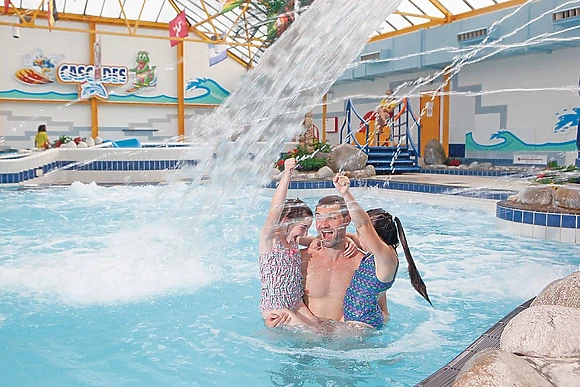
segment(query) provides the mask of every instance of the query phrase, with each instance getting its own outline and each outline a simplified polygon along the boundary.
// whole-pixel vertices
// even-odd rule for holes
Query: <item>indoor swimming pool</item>
[[[536,295],[547,284],[580,268],[580,245],[510,236],[496,229],[494,211],[475,206],[451,207],[435,203],[435,195],[422,195],[424,203],[408,200],[405,193],[358,188],[352,190],[365,208],[382,207],[401,218],[414,257],[426,283],[434,307],[429,306],[409,285],[404,258],[394,287],[387,292],[391,319],[382,330],[363,336],[320,337],[264,328],[258,309],[260,290],[257,261],[257,235],[269,208],[272,190],[242,191],[206,212],[207,188],[179,184],[163,186],[103,186],[75,183],[69,187],[28,190],[3,190],[0,211],[1,248],[0,267],[0,386],[85,386],[235,385],[354,386],[371,385],[412,386],[447,363],[494,323],[524,301]],[[323,191],[315,190],[304,200],[313,207]]]

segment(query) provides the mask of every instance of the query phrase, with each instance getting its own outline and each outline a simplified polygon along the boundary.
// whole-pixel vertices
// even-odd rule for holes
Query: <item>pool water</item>
[[[130,187],[105,187],[76,183],[66,188],[2,192],[0,211],[0,386],[76,386],[247,385],[344,386],[367,385],[411,386],[444,365],[513,308],[538,293],[549,282],[579,269],[580,246],[511,236],[496,230],[493,212],[475,208],[453,208],[407,201],[397,192],[359,189],[354,191],[364,208],[383,206],[401,218],[416,262],[422,273],[435,308],[430,307],[410,286],[401,252],[401,271],[387,298],[392,317],[384,329],[366,336],[322,337],[264,328],[258,309],[260,288],[257,265],[257,236],[269,206],[271,191],[243,192],[205,213],[202,199],[205,187],[193,188],[185,185]],[[314,206],[317,197],[306,200]]]

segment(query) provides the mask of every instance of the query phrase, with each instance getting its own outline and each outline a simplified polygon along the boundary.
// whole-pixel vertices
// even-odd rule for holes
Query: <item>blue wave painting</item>
[[[568,112],[568,110],[564,108],[562,114],[557,113],[558,119],[554,128],[554,133],[564,132],[572,128],[576,128],[578,125],[580,117],[580,108],[576,107],[572,108],[572,112]]]
[[[231,93],[223,87],[216,81],[212,79],[208,78],[199,77],[186,82],[185,91],[190,92],[196,90],[201,90],[205,93],[196,98],[203,97],[216,99],[220,105]]]
[[[13,90],[0,91],[0,98],[26,99],[43,100],[55,100],[74,101],[78,99],[78,92],[68,93],[63,93],[51,91],[45,92],[35,93],[25,92],[20,90],[12,89]]]
[[[220,105],[230,93],[215,81],[210,79],[200,78],[195,79],[197,80],[189,81],[186,90],[192,91],[198,89],[205,92],[198,96],[184,98],[184,103],[193,104]],[[0,91],[0,99],[16,99],[39,100],[74,101],[79,99],[78,92],[65,93],[53,91],[41,92],[28,92],[16,89]],[[165,95],[149,96],[137,95],[133,94],[129,95],[123,94],[109,94],[107,101],[118,102],[158,103],[177,103],[177,97]],[[114,87],[110,91],[115,92]]]
[[[511,132],[503,130],[500,130],[490,136],[490,140],[501,140],[501,142],[495,144],[487,145],[478,144],[473,138],[473,132],[466,133],[465,149],[471,151],[507,151],[511,152],[530,151],[542,151],[546,152],[553,151],[576,151],[576,139],[559,143],[554,143],[530,144],[524,142]]]

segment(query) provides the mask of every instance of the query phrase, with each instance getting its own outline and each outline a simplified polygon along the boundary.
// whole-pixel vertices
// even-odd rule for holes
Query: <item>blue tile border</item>
[[[142,160],[134,161],[112,160],[95,160],[86,162],[82,161],[73,161],[61,160],[45,164],[31,169],[25,170],[15,173],[0,173],[0,184],[18,184],[36,178],[36,170],[41,169],[44,174],[61,169],[80,171],[141,171],[164,170],[179,169],[186,166],[195,166],[199,162],[196,160],[180,160],[175,159],[171,160]]]
[[[439,174],[452,175],[475,176],[498,177],[520,174],[522,172],[506,171],[485,171],[479,170],[457,169],[444,169],[426,168],[422,168],[418,173],[429,174]]]
[[[505,205],[505,202],[499,201],[496,205],[496,216],[497,218],[517,223],[521,223],[547,227],[576,229],[580,229],[580,214],[574,214],[558,213],[518,209],[514,209]]]
[[[409,182],[391,181],[380,180],[372,179],[354,179],[350,182],[352,187],[362,187],[397,190],[423,193],[442,194],[458,196],[471,197],[482,199],[501,200],[506,200],[508,197],[517,193],[513,191],[495,191],[471,189],[431,184],[421,184]],[[322,189],[334,187],[332,181],[291,181],[289,184],[289,189]],[[278,182],[271,182],[265,185],[265,188],[276,188]]]

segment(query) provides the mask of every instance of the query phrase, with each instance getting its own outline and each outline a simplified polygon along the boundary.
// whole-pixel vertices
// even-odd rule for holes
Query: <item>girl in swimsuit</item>
[[[261,286],[260,310],[265,321],[288,312],[289,319],[285,322],[291,325],[299,324],[309,326],[314,326],[316,318],[305,305],[303,301],[303,279],[301,271],[301,257],[299,249],[299,239],[306,236],[313,220],[312,210],[300,199],[286,200],[290,176],[296,165],[296,160],[292,158],[286,160],[284,164],[285,168],[278,186],[274,194],[266,222],[259,235],[259,259]]]
[[[389,225],[388,219],[391,215],[382,210],[371,210],[369,214],[360,206],[349,190],[350,182],[347,176],[336,175],[333,182],[336,188],[345,200],[351,217],[356,227],[361,246],[370,253],[365,254],[354,274],[344,299],[344,320],[358,322],[377,329],[382,326],[385,318],[378,302],[379,297],[391,287],[395,279],[399,264],[396,248],[397,244],[396,234],[393,235],[392,218]],[[399,220],[395,219],[399,227],[399,235],[403,241],[403,246],[408,263],[411,280],[416,290],[430,303],[425,286],[414,264]]]

